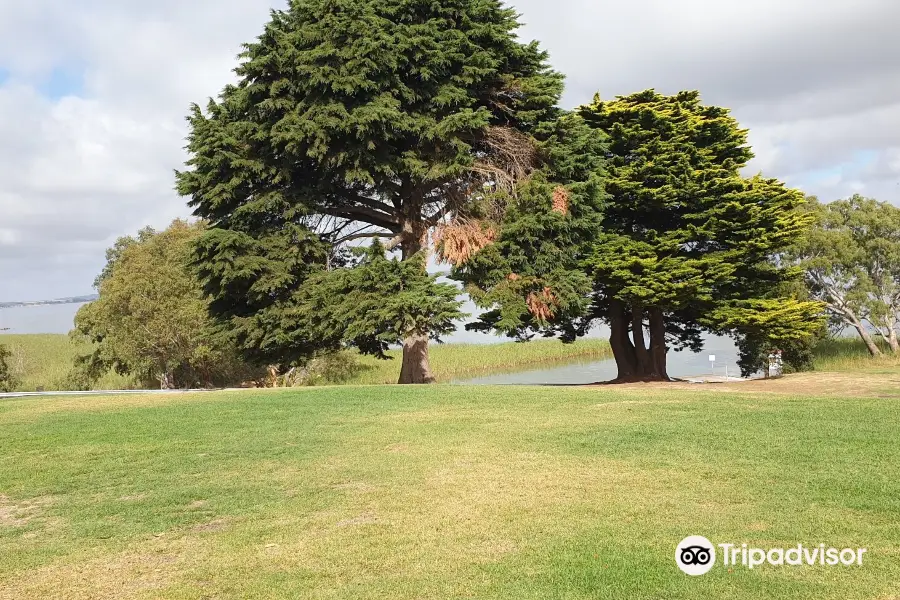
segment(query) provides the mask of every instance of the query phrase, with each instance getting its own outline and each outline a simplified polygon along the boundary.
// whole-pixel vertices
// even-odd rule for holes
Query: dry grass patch
[[[35,519],[42,518],[45,512],[46,508],[54,502],[54,498],[50,497],[42,497],[19,501],[15,501],[5,495],[0,494],[0,527],[23,527]]]
[[[193,537],[174,538],[150,538],[131,545],[123,551],[114,553],[102,552],[70,557],[64,561],[29,571],[26,576],[4,581],[0,589],[0,600],[20,600],[28,598],[47,600],[125,600],[155,598],[181,575],[208,557],[208,547]]]
[[[894,392],[900,399],[900,372],[892,374],[825,372],[815,372],[788,375],[779,379],[763,379],[731,383],[697,384],[683,382],[661,383],[639,383],[616,385],[614,391],[630,394],[636,394],[649,397],[648,402],[691,402],[690,396],[679,399],[661,399],[658,393],[679,392],[746,394],[771,394],[830,397],[860,397],[891,396],[890,392]],[[612,386],[601,385],[599,386],[586,386],[592,389],[607,389]]]

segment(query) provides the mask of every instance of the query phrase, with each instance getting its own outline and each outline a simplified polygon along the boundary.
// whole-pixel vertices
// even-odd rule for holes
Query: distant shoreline
[[[73,297],[50,300],[13,302],[0,302],[0,309],[8,308],[41,306],[86,303],[94,301],[98,299],[98,295],[94,294],[93,295]]]

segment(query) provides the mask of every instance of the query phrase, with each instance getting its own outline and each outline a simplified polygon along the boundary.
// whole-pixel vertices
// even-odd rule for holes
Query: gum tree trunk
[[[880,356],[882,353],[866,329],[864,325],[854,313],[848,311],[844,314],[848,320],[856,330],[858,334],[865,344],[871,356]]]
[[[168,390],[175,389],[174,378],[173,374],[169,371],[165,371],[159,376],[160,386],[160,390]]]

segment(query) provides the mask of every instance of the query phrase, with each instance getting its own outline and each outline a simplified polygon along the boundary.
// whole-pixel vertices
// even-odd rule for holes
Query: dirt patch
[[[171,585],[184,573],[203,560],[209,550],[192,539],[188,537],[174,540],[154,538],[133,544],[123,552],[85,555],[75,562],[64,561],[28,571],[28,575],[4,581],[0,587],[0,600],[19,600],[25,598],[40,598],[46,600],[71,600],[75,599],[114,600],[160,597],[163,590]]]

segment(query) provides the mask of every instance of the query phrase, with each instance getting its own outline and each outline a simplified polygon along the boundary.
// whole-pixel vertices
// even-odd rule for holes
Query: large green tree
[[[568,340],[587,331],[597,318],[608,323],[620,381],[668,379],[666,359],[669,348],[701,350],[703,331],[745,337],[773,346],[806,337],[819,328],[819,304],[777,292],[800,276],[799,270],[784,267],[780,258],[791,242],[808,227],[811,220],[801,209],[805,197],[774,180],[761,177],[743,178],[740,173],[751,157],[746,134],[725,109],[702,105],[696,91],[666,96],[651,90],[607,102],[597,99],[568,119],[580,129],[583,125],[606,139],[588,144],[559,144],[558,152],[592,173],[604,168],[605,202],[591,201],[590,178],[582,174],[565,183],[578,193],[571,217],[553,224],[547,210],[507,211],[501,241],[484,249],[460,269],[469,275],[469,284],[487,288],[481,298],[494,305],[480,325],[515,334],[529,329]],[[498,282],[500,271],[522,268],[529,276],[524,287],[516,275],[510,283]],[[538,318],[521,317],[524,307],[538,303]],[[547,287],[540,293],[527,285],[535,281]],[[524,186],[526,198],[536,182]],[[498,265],[496,273],[486,265]]]
[[[852,327],[864,342],[872,355],[882,354],[870,332],[877,332],[894,353],[900,352],[897,330],[900,307],[900,209],[888,203],[855,195],[847,199],[821,205],[816,198],[809,199],[809,211],[816,219],[816,226],[796,246],[794,256],[804,270],[808,285],[814,296],[825,304],[834,324],[840,329]]]
[[[511,188],[531,171],[537,161],[533,133],[556,118],[563,78],[547,66],[546,55],[535,43],[523,44],[517,39],[517,14],[497,0],[293,0],[286,10],[273,11],[261,37],[246,47],[236,71],[239,81],[226,87],[218,100],[191,110],[188,169],[177,174],[179,192],[189,197],[196,214],[209,220],[213,229],[202,242],[198,261],[217,316],[235,321],[250,356],[303,355],[298,327],[289,327],[296,292],[310,276],[310,264],[345,267],[340,248],[361,238],[384,238],[387,250],[399,250],[402,260],[414,260],[424,269],[423,251],[431,228],[458,219],[480,195]],[[432,382],[428,362],[428,330],[416,327],[404,341],[400,383]]]
[[[620,380],[667,380],[666,358],[669,347],[700,349],[702,331],[739,335],[766,327],[774,341],[808,336],[819,327],[819,304],[771,294],[783,284],[799,276],[799,271],[783,267],[777,259],[811,222],[802,208],[805,196],[778,181],[757,176],[746,178],[739,173],[752,157],[745,131],[725,108],[703,105],[698,92],[690,91],[668,96],[650,90],[604,102],[598,97],[579,112],[590,125],[608,134],[610,146],[606,189],[610,196],[589,268],[594,279],[598,314],[608,322]]]

